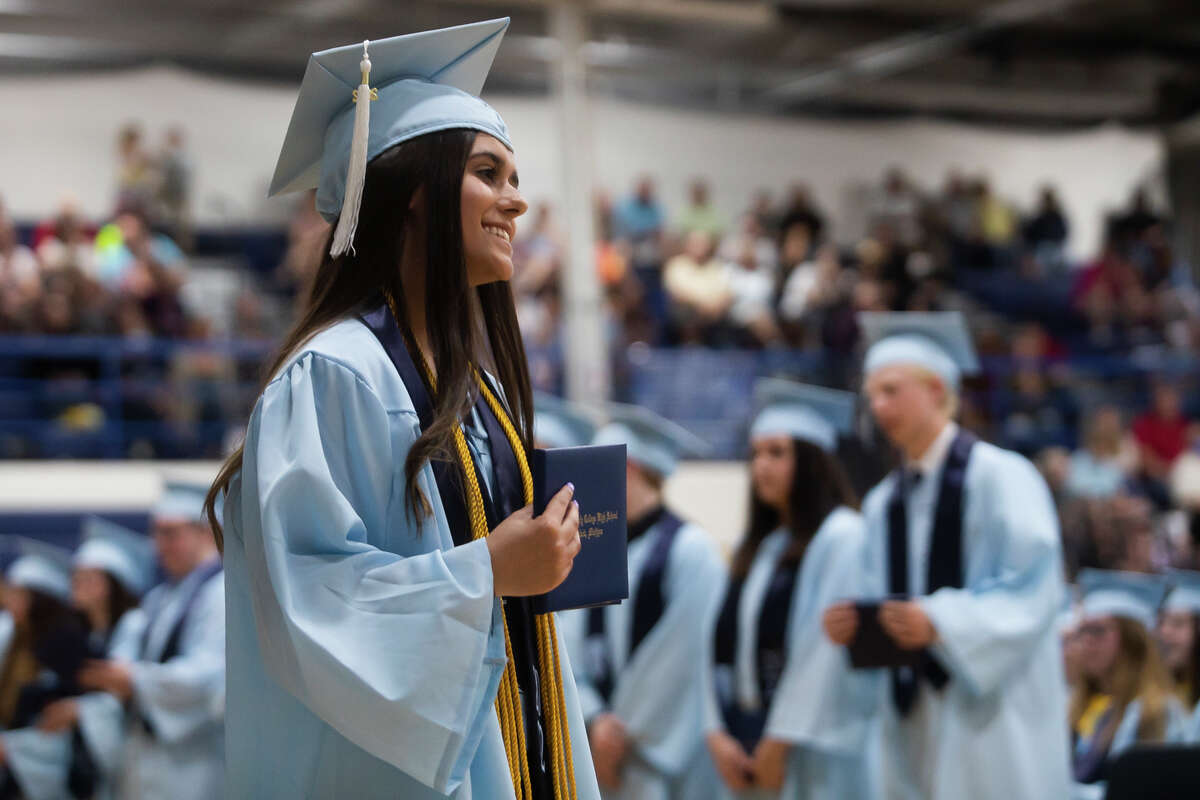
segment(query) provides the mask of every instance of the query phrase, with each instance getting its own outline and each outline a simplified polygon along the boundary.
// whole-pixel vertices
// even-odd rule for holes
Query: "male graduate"
[[[564,622],[594,762],[603,797],[649,800],[698,796],[688,785],[690,762],[703,755],[703,669],[724,584],[724,568],[709,533],[665,508],[663,488],[681,456],[703,454],[707,444],[677,425],[637,406],[610,405],[610,422],[597,433],[593,445],[626,444],[629,599],[617,605],[567,612]]]
[[[125,799],[205,800],[222,797],[225,664],[225,613],[223,573],[211,531],[202,513],[206,485],[170,482],[152,512],[153,541],[167,580],[149,592],[142,603],[147,622],[137,661],[94,661],[81,672],[81,682],[90,688],[107,691],[128,702],[130,713],[129,733],[116,795]]]
[[[1065,684],[1055,621],[1064,592],[1058,523],[1049,490],[1033,466],[1020,456],[980,441],[954,423],[961,373],[979,368],[963,318],[957,313],[862,314],[859,321],[871,344],[864,363],[865,392],[875,420],[903,455],[903,465],[869,493],[863,507],[867,533],[860,596],[889,599],[878,611],[878,623],[899,648],[920,653],[916,666],[876,670],[879,708],[873,723],[885,796],[897,800],[1049,800],[1069,795]],[[850,644],[863,621],[852,604],[842,602],[825,612],[825,632],[837,643]]]

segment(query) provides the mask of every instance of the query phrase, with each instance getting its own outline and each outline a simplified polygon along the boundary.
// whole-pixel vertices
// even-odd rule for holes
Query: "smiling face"
[[[462,184],[461,207],[464,254],[469,285],[473,287],[492,282],[509,280],[513,273],[513,240],[516,234],[516,219],[527,211],[528,206],[519,190],[519,180],[513,155],[500,141],[490,135],[479,133],[476,138],[467,162]]]

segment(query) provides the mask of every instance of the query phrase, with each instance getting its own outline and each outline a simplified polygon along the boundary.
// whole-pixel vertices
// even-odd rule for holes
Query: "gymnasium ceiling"
[[[1114,121],[1146,127],[1170,123],[1200,112],[1200,0],[560,0],[580,4],[586,16],[585,59],[592,93],[671,107],[766,114],[851,118],[930,117],[1033,127],[1074,127]],[[123,68],[168,63],[210,74],[289,84],[298,84],[308,52],[344,43],[507,15],[513,20],[486,90],[537,95],[550,91],[557,43],[551,35],[552,0],[0,0],[0,75]]]

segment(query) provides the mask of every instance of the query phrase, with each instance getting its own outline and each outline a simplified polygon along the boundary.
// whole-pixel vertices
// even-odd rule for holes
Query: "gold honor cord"
[[[576,800],[577,794],[569,729],[557,643],[557,636],[553,614],[535,615],[542,705],[545,712],[546,734],[550,743],[551,773],[555,800]],[[507,661],[495,703],[515,794],[518,800],[533,800],[523,716],[511,643],[506,618],[502,608],[502,613]],[[466,481],[467,509],[473,539],[485,538],[489,533],[482,495],[462,425],[454,428],[455,449]],[[507,412],[476,371],[475,377],[484,398],[501,424],[518,464],[525,504],[532,504],[533,484],[524,446]],[[436,379],[430,374],[422,355],[419,364],[432,389],[436,392]],[[395,304],[389,296],[388,302],[394,317],[399,320]]]

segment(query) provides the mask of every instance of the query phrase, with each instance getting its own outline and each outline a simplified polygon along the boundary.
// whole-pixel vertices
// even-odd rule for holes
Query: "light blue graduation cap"
[[[352,247],[367,162],[395,145],[425,134],[459,128],[479,130],[495,137],[511,149],[507,127],[497,112],[478,97],[509,21],[507,18],[371,41],[319,51],[310,56],[291,121],[270,186],[269,196],[317,187],[316,208],[329,223],[337,220],[331,255],[338,256]]]
[[[554,448],[583,446],[591,443],[597,427],[594,415],[582,406],[567,401],[555,396],[539,392],[534,394],[534,439],[541,445]]]
[[[864,360],[864,375],[869,375],[879,368],[895,364],[911,364],[925,368],[941,378],[948,389],[957,389],[962,374],[973,374],[979,371],[980,366],[965,319],[960,312],[862,312],[857,317],[865,338],[871,343]]]
[[[1166,576],[1172,587],[1164,605],[1165,610],[1178,611],[1184,611],[1200,615],[1200,572],[1187,570],[1169,570]]]
[[[155,553],[153,545],[148,537],[100,517],[90,516],[84,520],[82,531],[82,542],[75,552],[73,563],[76,568],[91,568],[103,570],[111,575],[133,594],[139,596],[145,592],[153,578],[155,565]]]
[[[628,404],[612,403],[608,405],[610,421],[597,432],[593,445],[627,444],[627,459],[666,478],[673,473],[681,456],[700,457],[711,450],[708,444],[682,427],[642,407]]]
[[[71,594],[71,555],[68,550],[42,541],[20,536],[15,536],[10,538],[18,555],[8,567],[5,577],[9,584],[43,592],[65,603],[69,602]]]
[[[785,435],[811,443],[828,452],[836,450],[839,434],[849,432],[853,428],[856,396],[852,393],[775,378],[765,378],[756,382],[754,388],[755,401],[760,410],[750,429],[750,438],[772,435]]]
[[[207,517],[203,511],[204,502],[209,487],[204,484],[182,481],[166,481],[162,494],[151,510],[151,516],[158,520],[168,520],[207,524]]]
[[[1120,616],[1135,620],[1149,629],[1154,627],[1158,609],[1166,590],[1166,580],[1164,576],[1113,570],[1083,569],[1079,574],[1078,583],[1083,596],[1082,609],[1085,617],[1108,616]]]

